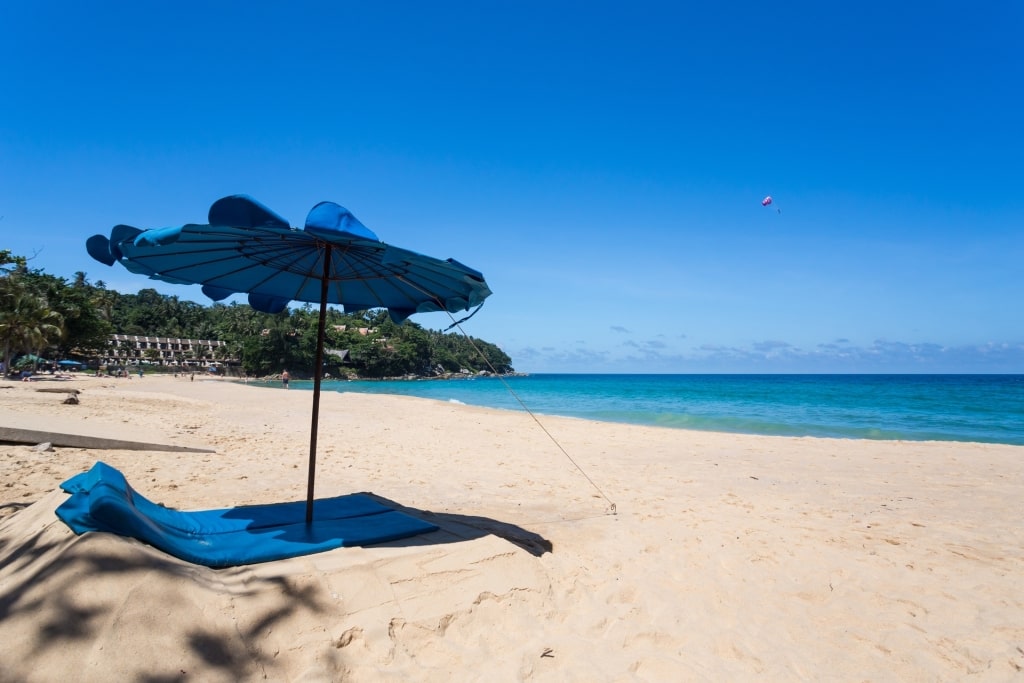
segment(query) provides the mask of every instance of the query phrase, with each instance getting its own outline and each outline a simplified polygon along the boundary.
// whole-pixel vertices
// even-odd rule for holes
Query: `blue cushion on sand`
[[[55,512],[77,535],[89,531],[104,531],[138,539],[174,556],[194,563],[212,567],[224,567],[262,562],[310,554],[341,547],[382,543],[433,531],[438,527],[388,507],[364,494],[354,494],[314,501],[314,523],[305,524],[305,505],[304,501],[191,512],[179,511],[153,503],[133,490],[120,471],[98,461],[91,470],[68,479],[60,487],[72,495]]]

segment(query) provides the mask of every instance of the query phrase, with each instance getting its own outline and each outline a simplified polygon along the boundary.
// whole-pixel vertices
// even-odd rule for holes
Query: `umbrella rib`
[[[217,286],[222,282],[240,274],[256,272],[261,268],[267,268],[267,275],[246,285],[244,289],[226,285],[225,288],[234,291],[258,291],[281,276],[289,273],[298,275],[302,278],[299,286],[295,288],[296,295],[311,280],[321,278],[312,278],[306,273],[306,269],[295,268],[304,258],[303,251],[294,247],[267,243],[262,240],[253,240],[247,247],[250,256],[256,257],[257,265],[249,265],[219,272],[214,276],[203,278],[191,278],[200,283]],[[237,259],[239,250],[235,247],[221,247],[189,250],[185,252],[192,256],[207,254],[209,258],[198,260],[183,266],[163,268],[155,270],[159,275],[173,277],[184,275],[219,264],[228,264]],[[166,258],[169,254],[162,252],[158,254],[141,253],[131,259],[144,265],[148,262]],[[310,240],[321,255],[326,245],[321,240]]]
[[[311,277],[307,269],[297,269],[292,270],[292,267],[303,260],[303,255],[299,250],[295,250],[294,257],[282,267],[280,266],[274,267],[267,263],[260,264],[269,269],[269,274],[255,285],[249,289],[259,288],[273,281],[277,278],[287,273],[298,274],[301,276],[301,284],[295,289],[295,293],[289,297],[294,300],[298,298],[298,293],[304,288],[306,284],[312,280],[320,281],[322,277]],[[317,262],[323,256],[326,246],[323,242],[317,239],[314,243],[319,255]]]
[[[379,288],[374,286],[374,281],[389,286],[392,292],[406,300],[409,309],[415,310],[423,302],[423,298],[414,296],[401,288],[393,285],[390,280],[396,280],[415,290],[442,309],[446,310],[446,305],[432,291],[446,286],[442,279],[429,277],[429,271],[413,276],[408,269],[390,265],[387,273],[381,273],[378,265],[377,269],[366,269],[377,274],[370,277],[363,275],[350,279],[356,279],[371,293],[373,297],[382,307],[393,308],[399,308],[393,304],[386,306],[387,297],[382,294]],[[341,255],[346,264],[350,269],[355,270],[354,264],[361,266],[362,262],[354,252],[343,251]],[[339,289],[339,301],[343,299]],[[342,278],[337,278],[337,282],[343,282]]]
[[[341,253],[335,252],[335,257],[343,261],[346,268],[353,274],[345,278],[337,277],[332,279],[336,285],[335,289],[338,293],[337,299],[342,302],[345,298],[342,294],[343,284],[347,281],[359,282],[369,291],[376,303],[383,307],[388,307],[385,303],[386,299],[380,293],[377,288],[372,285],[374,281],[386,282],[389,277],[400,279],[401,275],[398,270],[389,265],[387,274],[379,273],[379,266],[375,269],[367,267],[368,260],[360,258],[358,252],[349,250],[340,250]],[[372,277],[360,274],[360,272],[375,273]],[[396,291],[409,300],[408,296],[396,289]],[[367,301],[359,303],[367,304],[374,303]],[[333,273],[337,273],[339,269],[335,268]]]
[[[446,310],[446,306],[435,294],[416,283],[410,280],[403,274],[394,276],[400,281],[403,282],[413,288],[430,298],[430,300],[443,310]]]

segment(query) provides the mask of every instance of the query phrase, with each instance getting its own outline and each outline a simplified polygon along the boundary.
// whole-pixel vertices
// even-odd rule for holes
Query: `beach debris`
[[[76,394],[71,394],[62,402],[63,404],[78,405],[80,402]]]
[[[55,431],[27,429],[0,424],[0,443],[37,444],[47,442],[60,447],[129,450],[204,453],[215,453],[213,449],[154,443],[137,442],[84,434],[64,433]]]
[[[554,652],[552,648],[544,648],[541,654],[541,658],[554,658]]]
[[[335,642],[334,646],[339,649],[349,646],[355,639],[364,639],[363,629],[359,627],[352,627],[342,633],[340,637]]]
[[[36,444],[33,448],[33,450],[39,452],[53,452],[53,446],[51,442],[43,442]]]

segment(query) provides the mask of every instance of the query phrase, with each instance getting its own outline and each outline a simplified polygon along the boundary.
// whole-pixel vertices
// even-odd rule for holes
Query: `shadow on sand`
[[[363,495],[374,499],[389,507],[439,526],[440,530],[415,537],[378,545],[394,547],[403,546],[422,546],[471,540],[489,535],[493,535],[513,544],[537,557],[553,551],[553,545],[551,541],[536,533],[513,524],[485,517],[435,512],[408,507],[396,502],[366,491]]]
[[[87,648],[108,629],[112,611],[121,609],[116,601],[108,604],[95,596],[83,599],[80,587],[93,579],[135,580],[144,576],[162,575],[191,583],[209,583],[212,588],[247,571],[245,567],[208,569],[154,553],[137,554],[127,544],[123,550],[93,547],[81,537],[52,535],[44,528],[19,541],[0,535],[0,624],[32,631],[32,647],[26,661],[62,651],[69,646]],[[274,669],[274,658],[259,646],[260,637],[298,612],[310,613],[325,618],[337,608],[316,586],[285,576],[248,577],[232,599],[241,599],[247,594],[269,591],[281,597],[255,620],[233,632],[218,632],[197,622],[184,634],[189,651],[211,671],[238,680],[264,676]],[[438,526],[438,531],[365,547],[427,547],[472,540],[491,535],[501,538],[536,557],[552,551],[552,543],[544,537],[513,524],[485,517],[435,512],[408,507],[371,493],[364,494],[387,506]],[[155,665],[150,672],[134,680],[152,683],[186,679],[195,673],[177,669],[172,662],[165,662],[167,671]],[[332,659],[345,656],[339,648],[332,648]],[[9,523],[16,513],[3,520]]]

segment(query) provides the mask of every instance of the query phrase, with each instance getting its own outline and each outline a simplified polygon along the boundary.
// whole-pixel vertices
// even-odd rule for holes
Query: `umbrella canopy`
[[[459,311],[478,306],[491,293],[481,273],[450,259],[443,261],[383,243],[348,211],[333,202],[321,202],[310,211],[304,229],[292,229],[287,221],[253,199],[243,196],[230,196],[214,202],[209,212],[209,224],[193,224],[145,231],[125,225],[115,226],[109,239],[97,234],[86,242],[91,256],[109,265],[119,262],[130,271],[175,284],[201,284],[204,294],[218,301],[238,292],[248,294],[249,303],[258,310],[273,313],[283,311],[290,301],[340,303],[346,311],[386,308],[397,323],[416,312]]]
[[[491,293],[481,273],[451,259],[441,260],[383,243],[344,208],[332,202],[320,202],[309,212],[303,229],[291,228],[286,220],[258,202],[241,194],[218,199],[210,208],[207,223],[146,230],[123,225],[114,226],[109,238],[98,234],[86,240],[88,254],[108,265],[119,263],[129,271],[174,284],[200,284],[204,293],[216,302],[237,293],[247,294],[249,302],[256,310],[272,313],[283,311],[291,301],[320,303],[311,433],[306,522],[312,521],[317,426],[327,304],[339,304],[347,311],[385,308],[396,323],[415,313],[446,311],[452,313],[480,306]]]

